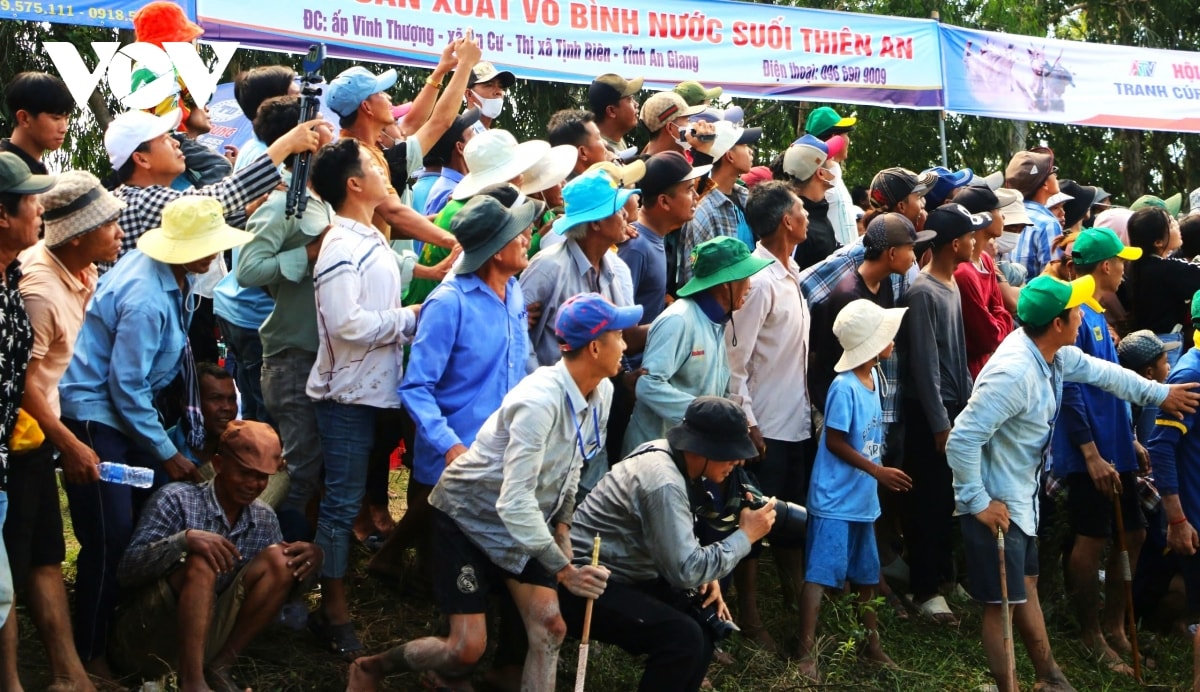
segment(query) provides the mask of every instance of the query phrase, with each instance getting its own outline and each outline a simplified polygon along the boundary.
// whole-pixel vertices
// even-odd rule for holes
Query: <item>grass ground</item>
[[[821,665],[826,677],[822,685],[809,684],[794,666],[735,638],[724,647],[737,660],[732,666],[714,666],[709,673],[715,689],[724,692],[760,692],[790,690],[894,690],[906,692],[974,689],[990,681],[979,641],[981,611],[972,605],[960,605],[961,621],[959,628],[939,627],[916,620],[899,621],[888,607],[879,612],[884,647],[901,668],[890,672],[857,662],[852,642],[862,640],[850,604],[836,600],[825,603],[821,620]],[[274,627],[258,639],[235,670],[235,677],[258,692],[339,691],[345,687],[346,664],[318,650],[310,633]],[[439,615],[430,598],[401,593],[366,575],[366,551],[355,552],[349,591],[358,634],[371,651],[379,651],[391,644],[431,633],[438,627]],[[1140,689],[1131,679],[1109,672],[1102,664],[1089,658],[1081,646],[1058,580],[1046,577],[1042,589],[1051,642],[1057,659],[1078,691],[1102,692]],[[593,646],[588,667],[588,690],[613,692],[635,689],[640,672],[639,661],[613,646]],[[1153,646],[1158,669],[1145,673],[1148,686],[1161,690],[1188,690],[1191,678],[1191,643],[1177,637],[1156,637]],[[794,645],[797,615],[783,605],[768,551],[763,560],[761,608],[769,631],[784,646]],[[41,690],[49,683],[44,653],[26,614],[20,611],[21,639],[19,661],[26,690]],[[573,689],[577,642],[568,640],[560,657],[558,690]],[[417,675],[390,677],[385,690],[423,690]],[[1017,647],[1018,673],[1026,689],[1032,685],[1033,671],[1019,643]],[[75,544],[68,524],[68,589],[74,577]],[[392,474],[393,488],[402,499],[405,475]],[[393,500],[392,513],[398,517],[404,509],[403,500]]]

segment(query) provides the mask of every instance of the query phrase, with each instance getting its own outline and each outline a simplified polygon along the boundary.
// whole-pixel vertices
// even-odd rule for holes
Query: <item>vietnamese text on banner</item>
[[[333,55],[433,67],[444,45],[472,27],[484,50],[484,59],[527,79],[585,83],[606,72],[645,77],[649,88],[668,88],[689,78],[723,87],[728,95],[756,98],[790,98],[931,109],[943,106],[937,23],[930,21],[711,0],[605,0],[311,0],[293,3],[198,0],[197,12],[207,39],[302,51],[312,42],[325,42]]]
[[[1200,58],[1197,53],[1038,38],[942,26],[941,34],[948,111],[989,117],[1133,129],[1200,132]]]
[[[132,15],[151,0],[63,0],[56,2],[37,0],[0,0],[0,19],[33,21],[107,27],[122,29],[132,29]],[[189,18],[195,18],[195,0],[174,0],[182,7]]]

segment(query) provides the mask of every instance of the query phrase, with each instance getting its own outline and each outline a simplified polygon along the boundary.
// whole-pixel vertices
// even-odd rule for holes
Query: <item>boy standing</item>
[[[987,227],[992,222],[988,214],[973,215],[961,205],[951,202],[929,212],[925,227],[934,232],[932,260],[917,277],[903,299],[911,311],[905,322],[903,409],[907,433],[904,437],[904,466],[913,476],[914,492],[908,495],[904,504],[905,538],[909,555],[912,594],[920,612],[941,625],[958,623],[939,590],[940,585],[954,583],[952,536],[953,495],[951,474],[945,459],[945,447],[952,421],[969,397],[972,379],[968,369],[961,297],[954,275],[958,266],[971,260],[975,243],[974,232]]]
[[[1140,464],[1126,402],[1092,384],[1068,383],[1063,386],[1062,406],[1052,440],[1053,475],[1062,480],[1068,490],[1066,504],[1068,523],[1075,537],[1067,561],[1068,581],[1081,631],[1081,643],[1112,671],[1132,675],[1133,669],[1123,663],[1120,653],[1132,650],[1124,629],[1125,596],[1121,579],[1110,579],[1107,583],[1103,624],[1097,614],[1100,603],[1099,581],[1097,575],[1105,549],[1115,529],[1113,495],[1119,496],[1124,516],[1125,539],[1131,564],[1136,565],[1145,536],[1145,520],[1140,509],[1135,475]],[[1112,229],[1090,228],[1077,235],[1072,253],[1077,276],[1091,275],[1099,292],[1112,293],[1120,286],[1126,262],[1141,258],[1141,248],[1126,247]],[[1082,322],[1074,343],[1085,354],[1117,364],[1117,350],[1104,315],[1085,303],[1081,308]],[[1109,561],[1109,574],[1119,574],[1118,553],[1114,549]]]
[[[878,379],[872,370],[879,360],[891,357],[894,338],[907,308],[884,309],[864,298],[849,303],[836,318],[833,329],[845,352],[835,366],[837,373],[827,395],[824,427],[815,460],[808,495],[809,512],[806,581],[801,598],[801,639],[798,653],[802,673],[815,679],[818,671],[812,653],[820,604],[825,588],[840,589],[848,579],[862,604],[872,599],[881,572],[873,525],[880,512],[876,483],[896,492],[908,491],[912,481],[902,470],[881,465],[883,426]],[[875,614],[867,608],[861,614],[862,624],[868,632],[865,657],[887,666],[895,665],[881,648]]]

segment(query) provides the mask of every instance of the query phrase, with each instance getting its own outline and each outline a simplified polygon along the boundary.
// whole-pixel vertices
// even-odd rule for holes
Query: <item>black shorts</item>
[[[959,516],[963,538],[968,580],[968,591],[973,598],[984,603],[995,604],[1002,603],[999,570],[998,542],[996,533],[986,527],[972,515]],[[1027,601],[1025,578],[1039,575],[1037,537],[1024,534],[1014,523],[1010,523],[1009,530],[1004,536],[1005,548],[1005,563],[1009,604],[1021,604]]]
[[[10,454],[8,470],[8,513],[3,528],[4,541],[9,557],[15,587],[20,590],[26,586],[30,570],[36,567],[59,565],[65,560],[65,541],[57,479],[54,447],[47,442],[37,449],[27,452]]]
[[[1098,491],[1089,475],[1085,472],[1068,474],[1062,481],[1067,490],[1066,507],[1069,525],[1075,534],[1095,538],[1107,538],[1117,531],[1112,496]],[[1137,481],[1133,472],[1119,473],[1122,487],[1120,498],[1125,531],[1129,532],[1144,529],[1146,524],[1138,494]]]
[[[511,579],[523,584],[529,584],[555,590],[558,584],[555,576],[547,572],[537,560],[530,558],[521,574],[517,574],[504,570],[492,562],[483,551],[470,541],[453,519],[437,508],[431,508],[433,545],[432,555],[433,567],[433,588],[439,609],[446,615],[487,613],[488,597],[493,590],[504,592],[506,580]]]

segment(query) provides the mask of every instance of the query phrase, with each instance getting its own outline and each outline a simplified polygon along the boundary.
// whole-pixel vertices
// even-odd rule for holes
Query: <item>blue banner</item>
[[[0,19],[33,21],[129,29],[133,28],[132,15],[151,0],[62,0],[55,2],[36,0],[0,0]],[[184,10],[188,17],[194,21],[196,16],[196,0],[175,0]]]

